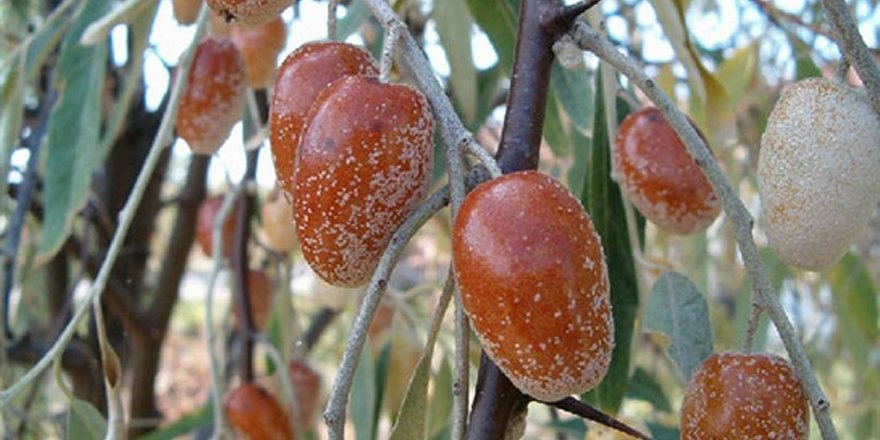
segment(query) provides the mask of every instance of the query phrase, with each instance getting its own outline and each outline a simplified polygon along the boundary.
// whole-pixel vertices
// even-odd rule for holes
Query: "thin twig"
[[[329,0],[328,3],[327,33],[327,39],[331,41],[337,41],[337,12],[338,0]]]
[[[465,151],[479,160],[488,170],[492,179],[496,178],[502,175],[501,170],[494,156],[490,153],[474,140],[471,140],[464,142]]]
[[[753,348],[754,338],[758,329],[761,315],[763,310],[759,304],[753,302],[749,317],[744,341],[743,346],[743,350],[746,352],[751,352]]]
[[[582,21],[575,25],[567,38],[572,38],[582,49],[589,50],[601,59],[607,62],[643,91],[664,115],[684,143],[697,164],[704,172],[722,201],[724,210],[734,227],[736,240],[759,303],[765,310],[777,329],[798,375],[807,392],[816,420],[825,439],[836,439],[837,435],[830,416],[829,403],[813,372],[803,347],[775,294],[752,237],[753,219],[727,180],[720,167],[694,128],[674,104],[640,68],[617,50],[606,38]]]
[[[405,32],[403,25],[395,22],[390,22],[386,28],[386,32],[380,62],[380,73],[379,78],[380,82],[387,83],[389,80],[390,73],[393,66],[394,58],[399,39],[401,33]]]
[[[0,393],[0,407],[4,407],[44,370],[49,367],[55,358],[61,354],[74,335],[76,328],[86,315],[95,298],[100,298],[120,251],[129,228],[134,219],[137,207],[143,197],[155,169],[161,158],[163,150],[170,144],[179,101],[189,73],[189,68],[193,60],[196,46],[204,30],[207,15],[207,6],[203,5],[195,32],[190,46],[181,59],[178,68],[178,76],[171,89],[168,107],[163,116],[162,122],[129,197],[119,213],[119,225],[110,244],[107,255],[95,281],[88,292],[86,300],[82,302],[58,339],[39,361],[14,384]]]
[[[234,186],[226,195],[220,209],[215,218],[212,227],[212,251],[213,269],[209,278],[205,300],[205,317],[204,328],[210,364],[212,391],[212,400],[214,412],[214,432],[215,438],[222,438],[222,434],[227,431],[225,417],[222,404],[224,392],[224,382],[219,357],[216,351],[217,335],[214,329],[213,308],[213,299],[217,278],[224,265],[224,246],[223,231],[226,220],[231,214],[243,186]]]
[[[440,190],[425,201],[414,211],[394,234],[387,248],[383,254],[367,288],[366,293],[352,327],[340,367],[334,381],[324,417],[328,426],[328,434],[331,439],[342,439],[344,435],[345,416],[348,399],[359,357],[366,339],[367,333],[377,307],[387,286],[387,280],[406,244],[419,228],[449,201],[448,191]]]
[[[855,69],[868,91],[868,97],[876,113],[880,114],[880,69],[871,52],[866,45],[860,34],[857,26],[850,13],[846,4],[843,0],[822,0],[822,5],[828,17],[835,35],[835,39],[841,52]]]
[[[313,318],[309,326],[303,334],[302,339],[296,342],[297,347],[302,349],[303,354],[307,354],[315,345],[320,337],[335,317],[339,315],[339,311],[329,307],[324,307],[318,311]]]

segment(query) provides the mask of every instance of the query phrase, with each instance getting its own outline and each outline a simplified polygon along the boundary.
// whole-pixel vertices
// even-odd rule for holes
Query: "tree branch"
[[[871,52],[866,45],[859,32],[857,25],[850,14],[846,4],[843,0],[822,0],[822,4],[828,17],[835,35],[835,39],[842,54],[855,69],[868,91],[868,97],[876,113],[880,116],[880,69]]]
[[[241,315],[241,325],[240,332],[241,350],[240,369],[241,379],[245,382],[252,382],[254,378],[253,367],[253,355],[255,326],[250,299],[248,256],[248,244],[250,236],[250,218],[254,210],[254,199],[253,192],[246,189],[254,181],[260,149],[246,152],[246,169],[241,184],[245,189],[237,205],[235,234],[233,245],[231,261],[235,285],[234,293]]]
[[[608,427],[642,440],[652,440],[650,437],[636,430],[595,408],[573,397],[569,397],[559,401],[548,403],[547,404],[581,417],[601,424]]]
[[[777,298],[761,260],[752,236],[753,219],[727,180],[719,166],[694,128],[674,104],[640,68],[624,56],[598,32],[582,22],[577,22],[568,37],[584,50],[590,51],[624,75],[635,85],[640,88],[664,115],[684,143],[696,163],[704,172],[722,201],[724,210],[734,227],[735,235],[744,263],[761,306],[766,310],[782,339],[799,379],[806,389],[816,420],[825,439],[836,439],[837,435],[830,414],[828,400],[821,388],[792,325]]]

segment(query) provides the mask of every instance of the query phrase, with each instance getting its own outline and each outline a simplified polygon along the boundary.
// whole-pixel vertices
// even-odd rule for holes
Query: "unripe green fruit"
[[[799,82],[784,91],[771,114],[761,141],[758,175],[764,222],[771,246],[779,257],[787,264],[809,270],[820,271],[834,264],[845,252],[868,221],[880,198],[880,118],[862,93],[822,78],[811,78]]]

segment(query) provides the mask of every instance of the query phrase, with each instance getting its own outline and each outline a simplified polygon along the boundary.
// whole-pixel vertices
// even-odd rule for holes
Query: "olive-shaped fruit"
[[[745,354],[724,352],[711,355],[699,367],[692,378],[682,403],[680,428],[682,440],[699,440],[714,439],[723,440],[774,439],[801,440],[809,438],[809,410],[807,398],[802,386],[788,362],[778,356],[762,354]]]
[[[428,190],[433,154],[433,121],[429,105],[422,94],[411,86],[380,83],[377,79],[363,76],[349,76],[336,81],[319,93],[307,116],[307,126],[300,142],[296,163],[294,213],[298,236],[306,261],[319,276],[331,284],[344,287],[355,287],[363,284],[369,279],[394,232],[423,198]]]
[[[517,388],[538,400],[553,401],[589,390],[600,382],[607,372],[614,343],[614,333],[607,270],[600,239],[589,217],[577,199],[555,179],[535,171],[524,171],[506,175],[477,187],[465,198],[454,226],[453,245],[454,268],[464,307],[484,349]]]
[[[880,118],[861,92],[825,79],[813,78],[798,82],[785,90],[772,111],[762,136],[758,167],[759,190],[762,203],[762,214],[770,245],[781,260],[790,265],[813,271],[821,271],[835,263],[847,250],[868,221],[880,198]]]
[[[688,234],[702,230],[709,226],[720,213],[721,204],[710,183],[693,159],[672,127],[658,109],[649,107],[630,114],[620,125],[615,143],[614,174],[628,200],[649,220],[664,230],[674,234]]]

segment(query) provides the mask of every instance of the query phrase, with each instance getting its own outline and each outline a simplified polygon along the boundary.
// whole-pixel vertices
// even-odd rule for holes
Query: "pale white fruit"
[[[822,78],[812,78],[798,82],[783,92],[771,114],[761,140],[758,174],[764,221],[771,246],[782,261],[790,265],[818,272],[832,265],[842,256],[865,225],[880,200],[880,119],[862,93]]]

